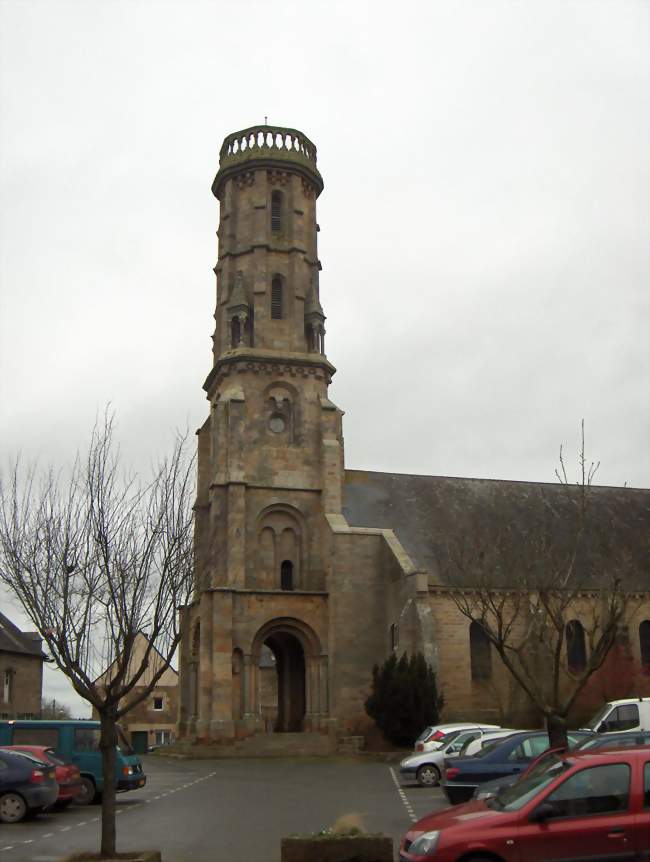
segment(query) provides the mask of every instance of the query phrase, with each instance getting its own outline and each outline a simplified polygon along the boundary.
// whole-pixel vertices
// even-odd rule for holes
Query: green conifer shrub
[[[416,739],[426,726],[438,723],[440,710],[443,705],[443,697],[438,691],[434,671],[420,652],[409,657],[404,653],[399,660],[394,653],[380,666],[375,665],[372,672],[372,691],[365,703],[366,712],[373,719],[388,741],[400,747],[411,747]]]

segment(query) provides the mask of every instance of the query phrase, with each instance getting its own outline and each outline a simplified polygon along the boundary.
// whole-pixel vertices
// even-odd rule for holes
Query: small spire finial
[[[268,118],[265,114],[264,120],[264,124],[267,125],[268,125]]]

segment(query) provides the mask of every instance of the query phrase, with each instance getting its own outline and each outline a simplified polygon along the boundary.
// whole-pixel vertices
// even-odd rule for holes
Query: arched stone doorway
[[[286,631],[279,631],[269,636],[264,643],[271,651],[275,660],[276,686],[276,715],[273,728],[274,732],[297,732],[303,729],[306,706],[305,661],[304,651],[301,643],[296,636]]]
[[[320,729],[322,719],[326,719],[328,714],[327,697],[327,657],[322,655],[319,639],[310,627],[298,620],[289,618],[281,618],[267,622],[258,632],[253,641],[249,666],[251,674],[249,689],[251,712],[267,732],[295,732]],[[273,661],[267,661],[270,654]]]

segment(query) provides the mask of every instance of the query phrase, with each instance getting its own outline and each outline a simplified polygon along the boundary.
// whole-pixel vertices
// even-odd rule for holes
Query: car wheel
[[[438,785],[440,778],[440,773],[437,767],[432,764],[423,764],[418,769],[416,773],[416,778],[420,786],[431,787]]]
[[[12,823],[20,821],[24,819],[27,813],[27,806],[24,800],[19,794],[10,792],[3,794],[0,798],[0,822],[7,823]]]
[[[92,803],[96,796],[96,788],[94,782],[89,778],[82,776],[81,781],[81,791],[75,796],[73,801],[78,805],[87,805]]]

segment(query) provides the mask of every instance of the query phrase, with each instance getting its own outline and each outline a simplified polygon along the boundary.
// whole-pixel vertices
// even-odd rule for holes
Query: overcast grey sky
[[[208,2],[0,0],[0,174],[1,214],[0,427],[3,461],[18,451],[47,463],[67,461],[86,440],[97,411],[112,401],[127,458],[141,468],[168,445],[173,427],[201,425],[207,410],[201,385],[210,367],[218,204],[209,192],[224,135],[262,121],[299,128],[315,142],[326,189],[319,199],[321,296],[327,318],[327,357],[339,368],[330,395],[343,410],[347,466],[381,471],[552,481],[561,442],[576,457],[581,417],[586,421],[588,454],[601,461],[601,484],[650,485],[648,98],[648,2],[637,0],[437,0],[314,2],[227,0]],[[62,685],[49,674],[47,693],[65,697]]]

